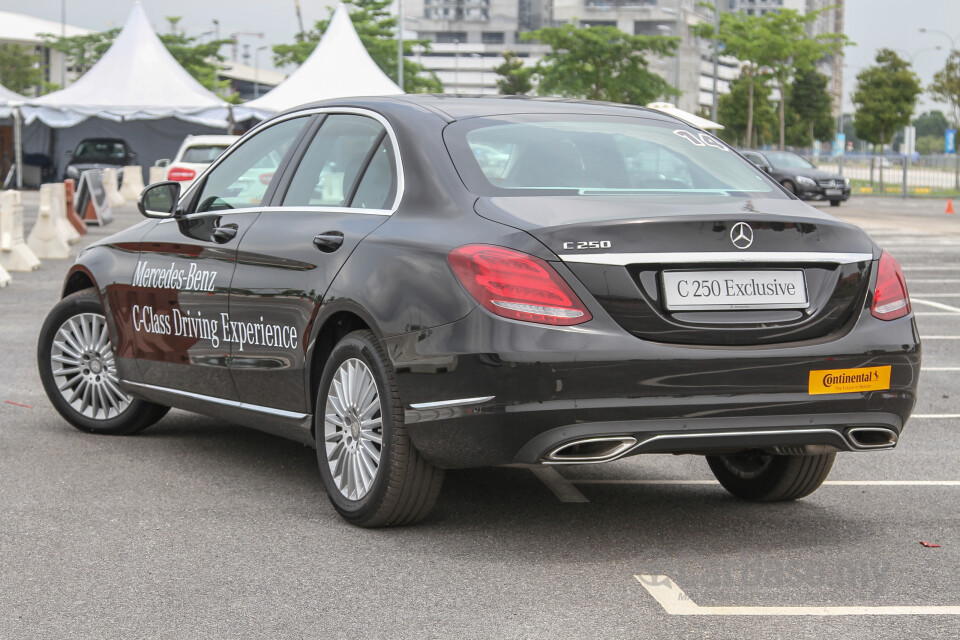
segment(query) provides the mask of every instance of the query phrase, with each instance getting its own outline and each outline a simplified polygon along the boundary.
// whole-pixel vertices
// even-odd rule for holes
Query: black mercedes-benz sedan
[[[821,170],[801,157],[793,153],[784,151],[758,151],[751,150],[742,152],[745,157],[773,177],[788,191],[795,194],[803,200],[828,200],[831,206],[838,206],[849,198],[851,193],[850,180],[840,175]]]
[[[40,334],[37,360],[52,405],[75,427],[96,434],[131,434],[157,422],[171,406],[202,413],[316,446],[322,480],[335,508],[346,520],[365,527],[404,524],[424,518],[437,498],[445,469],[497,465],[598,463],[644,453],[702,454],[723,486],[739,497],[761,501],[793,500],[812,493],[825,480],[837,453],[894,448],[915,403],[921,345],[900,265],[859,229],[811,208],[714,136],[657,111],[618,105],[547,100],[401,96],[315,103],[280,115],[252,129],[181,193],[175,181],[149,186],[138,203],[147,220],[85,249],[67,275],[62,300],[50,313]]]

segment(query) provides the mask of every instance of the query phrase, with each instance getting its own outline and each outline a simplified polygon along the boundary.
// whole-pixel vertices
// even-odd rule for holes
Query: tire
[[[792,194],[796,194],[796,188],[793,182],[789,180],[784,180],[781,184],[788,192]]]
[[[832,467],[836,454],[808,455],[774,455],[757,452],[747,452],[742,454],[719,456],[705,456],[713,473],[722,486],[733,495],[743,499],[761,502],[776,502],[796,500],[811,494],[825,481]]]
[[[830,200],[830,206],[833,207],[838,207],[840,206],[842,201],[840,200]]]
[[[65,297],[50,311],[42,326],[37,348],[38,366],[43,387],[54,408],[73,426],[84,432],[108,435],[126,435],[138,432],[152,425],[164,416],[169,408],[129,396],[119,387],[113,347],[100,299],[94,289],[86,289]]]
[[[322,479],[331,503],[342,517],[352,524],[363,527],[380,527],[412,524],[426,517],[437,500],[442,484],[444,472],[423,459],[409,438],[404,423],[404,411],[392,367],[378,340],[372,332],[364,330],[348,334],[334,348],[325,365],[318,391],[314,421],[318,461]]]

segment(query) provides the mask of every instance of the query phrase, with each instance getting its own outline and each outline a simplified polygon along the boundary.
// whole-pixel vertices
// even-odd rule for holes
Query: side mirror
[[[65,152],[67,157],[72,159],[73,153],[74,152],[69,150]]]
[[[167,167],[171,164],[171,159],[160,159],[155,162],[154,166],[159,167]]]
[[[180,194],[180,182],[166,181],[153,184],[145,188],[139,196],[137,204],[141,214],[148,218],[169,218],[174,217]]]

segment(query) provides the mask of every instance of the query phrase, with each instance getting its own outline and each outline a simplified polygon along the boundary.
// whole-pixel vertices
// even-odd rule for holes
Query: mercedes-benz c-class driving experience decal
[[[700,455],[726,489],[745,500],[780,501],[802,498],[822,485],[837,454],[895,447],[916,401],[921,346],[900,265],[860,229],[814,209],[717,138],[660,112],[619,105],[557,101],[409,95],[315,103],[263,122],[232,145],[182,192],[178,181],[148,185],[138,202],[145,221],[85,248],[66,276],[61,300],[49,314],[39,337],[38,362],[45,390],[61,416],[81,430],[104,434],[133,434],[160,420],[172,406],[297,440],[316,448],[322,482],[335,509],[351,523],[367,527],[406,524],[425,518],[438,497],[445,469],[516,464],[543,465],[598,463],[649,452]]]

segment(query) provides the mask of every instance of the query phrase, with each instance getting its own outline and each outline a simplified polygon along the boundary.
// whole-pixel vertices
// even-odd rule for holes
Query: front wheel
[[[436,501],[442,484],[443,472],[422,458],[408,436],[404,423],[404,413],[393,371],[380,344],[372,332],[363,330],[348,334],[337,344],[326,363],[320,383],[315,412],[315,432],[318,460],[323,482],[332,504],[342,517],[352,524],[365,527],[376,527],[411,524],[426,517]]]
[[[164,416],[169,408],[132,397],[120,388],[113,346],[99,297],[93,289],[85,289],[64,298],[49,313],[41,329],[38,345],[38,364],[42,385],[54,408],[74,427],[90,433],[120,435],[136,433],[153,424]]]
[[[705,456],[713,473],[722,486],[733,495],[743,499],[762,502],[774,502],[795,500],[811,494],[825,481],[832,467],[836,453],[817,455],[775,455],[752,451],[733,455]]]

